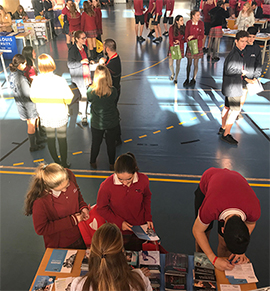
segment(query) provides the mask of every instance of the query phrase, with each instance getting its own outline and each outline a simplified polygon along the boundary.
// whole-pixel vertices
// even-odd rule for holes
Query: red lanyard
[[[117,53],[113,54],[115,55],[112,55],[106,63],[106,65],[108,65],[111,59],[117,56]]]

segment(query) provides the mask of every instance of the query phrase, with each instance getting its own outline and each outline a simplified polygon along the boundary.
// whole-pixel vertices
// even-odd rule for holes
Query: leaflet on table
[[[220,291],[241,291],[241,287],[239,285],[225,284],[220,284]]]
[[[36,278],[35,283],[34,281],[33,287],[31,291],[43,290],[50,291],[52,290],[53,284],[55,280],[56,277],[54,276],[42,276],[38,275]]]
[[[77,250],[68,250],[54,249],[52,253],[46,268],[45,271],[52,272],[57,272],[70,273],[74,264],[75,258],[76,258]]]
[[[225,275],[228,279],[231,284],[237,284],[254,283],[258,282],[258,280],[254,272],[254,270],[252,264],[253,263],[245,263],[247,264],[243,264],[235,265],[233,269],[231,270],[225,270]]]
[[[77,277],[68,277],[66,278],[58,278],[55,282],[55,291],[63,291],[70,290],[70,288],[72,281]]]
[[[133,225],[132,230],[136,235],[139,238],[143,240],[156,241],[161,239],[157,236],[157,235],[154,230],[150,228],[150,230],[146,224],[143,225],[138,226],[134,226]]]

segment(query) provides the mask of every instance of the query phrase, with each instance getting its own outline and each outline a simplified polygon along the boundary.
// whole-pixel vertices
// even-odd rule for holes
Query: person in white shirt
[[[71,291],[93,290],[102,291],[111,291],[116,290],[121,291],[125,290],[136,291],[142,290],[149,291],[152,289],[149,279],[145,277],[140,269],[131,269],[127,262],[126,256],[124,255],[123,238],[120,229],[115,224],[105,223],[94,233],[90,250],[89,265],[89,271],[85,276],[74,279],[71,285]]]

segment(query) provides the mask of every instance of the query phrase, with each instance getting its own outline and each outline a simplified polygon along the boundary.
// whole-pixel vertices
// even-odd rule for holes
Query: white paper
[[[241,291],[241,289],[240,285],[224,284],[220,284],[220,290],[223,291]]]
[[[65,291],[67,290],[68,286],[70,286],[72,282],[75,278],[76,277],[68,277],[66,278],[60,278],[55,281],[55,291]],[[69,291],[70,289],[70,288],[68,289]]]
[[[248,264],[243,264],[235,265],[233,269],[231,270],[225,270],[225,273],[226,277],[232,277],[236,279],[244,279],[248,282],[246,283],[254,283],[258,282],[258,280],[255,275],[253,268],[252,263],[246,263]]]
[[[252,96],[257,94],[263,91],[264,91],[262,84],[261,85],[260,81],[256,80],[258,81],[253,84],[251,84],[247,83],[247,87],[249,95]]]

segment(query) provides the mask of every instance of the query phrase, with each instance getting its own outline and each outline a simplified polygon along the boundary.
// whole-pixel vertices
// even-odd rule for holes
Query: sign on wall
[[[11,59],[15,56],[14,55],[18,53],[16,42],[16,40],[15,36],[0,36],[0,52],[3,52],[3,57],[6,59]]]

